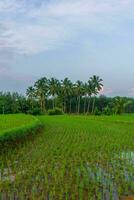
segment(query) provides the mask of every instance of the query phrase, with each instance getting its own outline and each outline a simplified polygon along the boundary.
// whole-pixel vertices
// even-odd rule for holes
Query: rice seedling
[[[44,127],[42,133],[32,139],[32,140],[28,138],[23,144],[16,148],[11,148],[6,151],[0,153],[0,191],[1,199],[12,199],[16,198],[21,199],[33,199],[60,200],[65,199],[69,200],[73,199],[88,200],[118,200],[126,196],[132,196],[134,193],[134,136],[134,116],[132,115],[124,116],[112,116],[108,117],[102,116],[98,117],[70,116],[42,116],[37,118]],[[21,118],[22,127],[29,125],[28,118],[23,124],[23,120]],[[5,130],[5,128],[1,128],[1,132]],[[12,125],[6,125],[10,127]]]
[[[18,114],[16,115],[0,115],[0,145],[3,145],[4,142],[10,142],[17,139],[21,139],[26,136],[30,134],[30,133],[34,134],[36,131],[37,130],[42,126],[40,121],[36,118],[32,116],[28,115]]]

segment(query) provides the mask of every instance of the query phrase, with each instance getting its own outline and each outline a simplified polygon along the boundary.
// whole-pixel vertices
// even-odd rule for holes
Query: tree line
[[[99,76],[93,75],[95,76],[90,77],[87,82],[83,82],[79,80],[73,83],[68,77],[61,81],[55,78],[46,79],[48,78],[43,77],[36,81],[33,86],[28,87],[24,96],[17,93],[12,93],[8,92],[6,93],[0,92],[0,113],[6,114],[7,113],[19,113],[19,112],[31,114],[42,114],[47,113],[49,109],[53,109],[57,108],[61,109],[64,113],[85,114],[95,114],[97,115],[104,114],[108,115],[113,114],[120,114],[124,112],[134,112],[134,99],[125,97],[116,97],[112,98],[101,95],[99,97],[99,93],[103,86],[103,80]]]
[[[36,101],[38,101],[40,105],[40,109],[42,113],[46,112],[46,101],[49,99],[53,100],[52,101],[52,108],[59,107],[63,110],[64,113],[72,113],[72,107],[74,103],[75,105],[75,113],[80,113],[81,111],[81,102],[83,98],[84,100],[83,113],[89,113],[91,104],[91,98],[92,96],[96,96],[102,88],[103,86],[102,82],[103,80],[98,76],[94,75],[94,76],[89,78],[89,80],[85,83],[79,80],[74,83],[72,83],[67,77],[63,80],[59,81],[58,79],[54,78],[48,79],[44,77],[35,82],[34,86],[31,86],[27,89],[26,94],[31,104],[31,109],[33,109],[35,100]],[[92,105],[92,114],[94,111],[95,101],[95,97]],[[73,111],[74,113],[74,108]]]

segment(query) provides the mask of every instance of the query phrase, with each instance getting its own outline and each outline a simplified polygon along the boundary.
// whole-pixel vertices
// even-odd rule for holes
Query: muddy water
[[[103,169],[98,165],[96,165],[96,168],[92,169],[94,168],[90,167],[89,163],[86,163],[85,168],[89,177],[89,179],[96,183],[98,183],[103,186],[101,190],[100,191],[101,197],[102,195],[102,200],[111,200],[111,196],[112,196],[112,200],[119,200],[119,197],[116,184],[114,182],[112,176]]]
[[[120,199],[119,196],[117,188],[119,188],[118,187],[114,181],[114,179],[113,175],[108,172],[99,165],[97,163],[94,167],[87,162],[85,162],[83,166],[86,173],[84,173],[86,177],[87,177],[94,183],[98,183],[102,186],[100,190],[98,192],[100,197],[101,196],[102,197],[101,200],[111,200],[111,196],[112,198],[112,200],[134,200],[134,196],[129,196],[125,197],[125,196]],[[117,165],[118,163],[119,165],[118,159],[125,160],[126,166],[124,164],[123,169],[122,171],[119,172],[123,172],[124,178],[125,183],[126,181],[126,185],[128,181],[129,183],[134,182],[134,177],[132,173],[128,170],[127,165],[133,166],[134,164],[134,152],[121,152],[120,154],[116,155],[112,162],[113,169],[116,169]],[[14,182],[16,178],[16,175],[23,175],[26,173],[23,171],[16,173],[18,174],[13,173],[11,168],[5,168],[2,174],[1,169],[0,171],[0,181],[9,181]],[[78,176],[81,176],[83,172],[79,166],[77,169],[77,172]]]
[[[129,196],[127,197],[122,197],[121,200],[134,200],[134,196]]]
[[[122,152],[120,156],[121,158],[127,160],[127,162],[128,162],[133,165],[134,163],[134,152],[129,151],[127,152]]]
[[[126,184],[126,187],[129,183],[129,188],[132,192],[131,184],[131,182],[133,186],[134,180],[133,168],[134,162],[134,152],[122,152],[114,156],[116,157],[112,159],[112,167],[115,172],[115,178],[113,174],[112,172],[112,174],[97,164],[94,167],[88,163],[88,162],[84,164],[84,170],[86,175],[84,176],[88,176],[90,180],[94,183],[96,183],[102,186],[100,190],[99,191],[100,194],[98,195],[102,197],[102,200],[134,200],[134,196],[129,196],[125,197],[125,196],[120,199],[119,196],[118,189],[118,185],[116,185],[114,177],[115,179],[116,176],[119,168],[119,175],[121,172],[123,179],[123,180]],[[78,174],[81,175],[82,173],[81,169],[79,167],[78,172]],[[131,168],[132,166],[132,170]]]

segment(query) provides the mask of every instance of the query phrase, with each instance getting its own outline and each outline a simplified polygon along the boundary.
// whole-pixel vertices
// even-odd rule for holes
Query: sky
[[[45,76],[49,78],[54,77],[61,79],[68,77],[74,82],[79,79],[83,81],[88,81],[89,77],[95,74],[100,76],[103,79],[104,87],[101,93],[108,96],[114,96],[118,95],[125,96],[130,96],[134,97],[134,0],[50,0],[0,0],[0,91],[17,91],[20,93],[24,94],[27,87],[31,85],[38,79]]]

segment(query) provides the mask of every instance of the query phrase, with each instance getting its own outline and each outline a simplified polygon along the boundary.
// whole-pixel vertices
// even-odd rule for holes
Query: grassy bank
[[[36,118],[32,116],[28,115],[21,114],[18,114],[14,115],[0,115],[0,140],[1,146],[3,142],[12,141],[17,139],[17,140],[27,136],[27,135],[36,133],[36,132],[41,126],[41,122]]]

